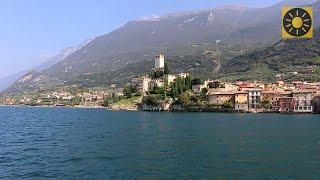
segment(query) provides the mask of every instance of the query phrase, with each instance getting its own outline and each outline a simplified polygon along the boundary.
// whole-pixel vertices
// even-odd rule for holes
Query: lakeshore
[[[288,114],[295,115],[306,115],[310,114],[317,115],[320,113],[283,113],[271,111],[248,112],[238,112],[230,110],[210,110],[191,110],[193,111],[187,110],[169,110],[165,111],[161,110],[146,110],[135,108],[137,109],[131,108],[124,108],[112,109],[101,106],[100,107],[82,106],[37,106],[17,105],[0,105],[0,109],[1,107],[6,108],[4,107],[11,108],[30,108],[57,109],[62,109],[60,110],[67,109],[77,109],[100,110],[98,109],[113,112],[148,112],[153,113],[151,112],[158,113],[202,113],[219,114],[223,113],[232,114],[244,114],[242,115],[249,114],[275,114],[290,115]]]
[[[84,88],[80,86],[67,86],[33,92],[27,92],[19,94],[9,95],[4,94],[0,96],[0,104],[9,105],[25,105],[29,106],[60,107],[64,106],[68,107],[89,108],[106,108],[110,110],[147,111],[169,111],[202,112],[273,113],[320,113],[320,82],[295,81],[287,82],[280,80],[273,82],[251,81],[242,81],[230,82],[217,79],[204,79],[193,75],[187,72],[172,73],[163,53],[155,56],[154,62],[154,66],[147,75],[142,75],[138,77],[134,77],[122,87],[118,87],[114,84],[109,87],[104,87]]]

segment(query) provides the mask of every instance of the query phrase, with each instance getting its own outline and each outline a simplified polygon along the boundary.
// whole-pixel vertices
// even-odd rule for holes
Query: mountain
[[[271,46],[260,48],[246,52],[241,52],[241,48],[237,49],[233,46],[224,44],[220,45],[222,57],[222,69],[217,73],[214,72],[216,65],[213,60],[217,59],[217,48],[212,44],[200,45],[204,50],[202,54],[181,56],[172,56],[167,58],[170,68],[173,73],[186,72],[198,77],[219,79],[227,81],[250,80],[275,81],[279,79],[287,81],[299,80],[310,81],[320,81],[320,28],[315,33],[314,39],[294,40],[281,40]],[[75,80],[69,81],[67,85],[78,84],[85,86],[95,86],[101,84],[123,84],[130,81],[132,77],[147,74],[153,66],[153,61],[149,60],[128,65],[115,71],[96,74],[87,74],[78,76]]]
[[[14,94],[23,92],[32,91],[36,89],[38,90],[51,89],[62,84],[61,80],[57,78],[49,76],[48,76],[40,72],[32,70],[23,76],[7,89],[2,92],[5,93],[9,93]]]
[[[5,76],[1,78],[0,79],[0,92],[4,90],[14,84],[15,80],[16,81],[25,74],[28,72],[26,71],[20,71],[20,72],[12,74],[12,75]]]
[[[319,1],[315,2],[308,0],[287,0],[266,8],[252,8],[240,6],[229,6],[205,10],[170,14],[164,16],[146,19],[142,19],[129,22],[123,26],[108,34],[97,37],[93,40],[61,61],[40,73],[49,79],[54,78],[64,85],[79,84],[89,86],[93,86],[110,85],[110,83],[124,83],[129,80],[132,76],[143,73],[152,64],[154,55],[161,52],[166,54],[172,61],[183,62],[184,71],[188,71],[190,66],[192,72],[200,73],[209,77],[216,77],[220,75],[211,71],[211,68],[215,69],[215,65],[212,61],[216,60],[217,49],[215,49],[217,39],[230,48],[222,50],[226,52],[221,63],[226,67],[231,59],[247,51],[251,51],[254,47],[264,47],[280,40],[281,20],[281,8],[284,6],[296,6],[307,5],[312,2],[315,10],[315,26],[319,25]],[[35,90],[45,88],[34,85],[28,86],[21,85],[19,86],[11,86],[23,92],[23,87],[31,87]],[[202,67],[199,71],[193,66],[195,62],[201,65],[202,63],[206,64],[211,62],[211,66],[206,69]],[[191,61],[184,61],[181,59],[186,57]],[[209,50],[211,53],[210,58],[206,55]],[[10,90],[17,92],[14,88],[10,88]],[[47,83],[37,82],[42,85]],[[179,68],[173,64],[173,68]]]
[[[62,50],[56,55],[50,58],[41,64],[34,67],[29,70],[24,70],[14,74],[0,78],[0,92],[8,88],[21,78],[22,78],[26,75],[31,74],[29,73],[34,74],[35,71],[40,72],[45,70],[49,68],[53,65],[65,59],[69,56],[75,52],[79,50],[84,46],[92,41],[95,38],[91,38],[73,47],[69,47]],[[13,90],[11,87],[9,90]],[[12,87],[16,87],[18,86],[14,86]]]
[[[311,81],[320,80],[320,29],[317,29],[313,39],[295,40],[282,40],[272,46],[255,50],[254,51],[234,58],[228,61],[223,67],[221,72],[222,76],[229,77],[226,79],[239,80],[260,80],[271,81],[276,79],[275,75],[279,74],[283,80],[302,80]]]
[[[31,68],[39,72],[45,70],[49,68],[53,65],[56,64],[61,61],[66,59],[67,57],[71,55],[75,52],[79,50],[83,47],[89,43],[93,40],[96,38],[91,38],[75,46],[66,48],[62,50],[56,55],[49,59],[43,63],[33,68]]]
[[[160,17],[131,21],[122,27],[108,34],[98,37],[87,45],[67,58],[63,61],[48,69],[46,73],[66,80],[73,79],[73,77],[89,73],[102,73],[123,67],[128,64],[151,59],[155,53],[164,52],[169,56],[179,55],[186,55],[176,51],[175,54],[169,54],[168,50],[195,43],[212,42],[219,40],[225,43],[238,44],[250,43],[255,44],[260,43],[265,44],[274,43],[280,39],[281,19],[281,7],[290,5],[295,6],[308,4],[311,0],[291,0],[282,2],[273,6],[265,8],[253,8],[237,6],[230,6],[206,10],[180,13],[171,14]]]

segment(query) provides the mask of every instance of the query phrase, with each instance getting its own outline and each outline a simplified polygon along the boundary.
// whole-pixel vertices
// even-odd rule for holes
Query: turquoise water
[[[103,110],[77,109],[29,108],[18,108],[0,107],[0,179],[19,179],[23,178],[36,179],[50,178],[61,179],[206,179],[320,179],[320,115],[245,114],[183,113],[116,112],[110,112]]]

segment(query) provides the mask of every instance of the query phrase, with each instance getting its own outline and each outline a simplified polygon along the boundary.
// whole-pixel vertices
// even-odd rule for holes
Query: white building
[[[176,75],[181,78],[185,78],[190,75],[188,74],[190,73],[185,73],[183,72]]]
[[[164,54],[158,54],[160,55],[156,55],[155,58],[155,67],[156,69],[160,69],[164,68],[165,64],[165,58]]]
[[[260,107],[261,99],[261,95],[262,89],[258,88],[256,88],[247,90],[248,92],[248,99],[249,109],[259,109]]]
[[[174,81],[177,77],[178,76],[174,75],[168,74],[169,75],[165,75],[165,77],[169,85],[170,84],[174,82]]]
[[[295,99],[295,103],[294,112],[299,113],[312,113],[313,111],[312,102],[313,96],[313,92],[309,90],[296,90],[292,92],[293,98]]]

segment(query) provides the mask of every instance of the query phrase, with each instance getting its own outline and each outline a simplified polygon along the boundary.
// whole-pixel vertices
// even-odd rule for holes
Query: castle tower
[[[155,58],[155,69],[163,69],[165,65],[165,58],[164,54],[158,54],[160,55],[156,55]]]

